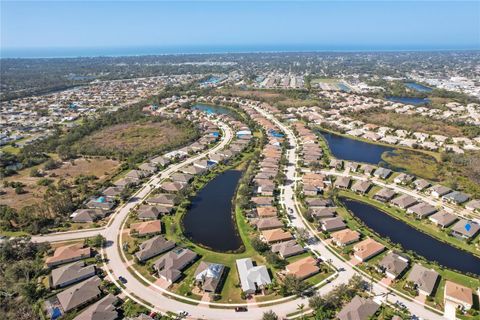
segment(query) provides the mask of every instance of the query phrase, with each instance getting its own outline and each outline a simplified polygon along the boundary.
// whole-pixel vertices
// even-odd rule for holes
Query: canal
[[[376,165],[383,160],[381,157],[384,152],[390,152],[396,150],[393,148],[381,145],[373,144],[349,138],[318,129],[316,133],[321,135],[325,138],[332,153],[336,158],[351,161],[361,162]]]
[[[431,100],[427,98],[408,97],[396,96],[390,96],[386,97],[388,101],[405,104],[410,105],[420,105],[427,104],[431,102]]]
[[[239,179],[241,178],[242,172],[237,170],[229,170],[212,179],[193,199],[191,206],[184,216],[182,221],[184,234],[195,243],[219,252],[235,251],[241,248],[243,244],[241,239],[238,234],[233,215],[233,209],[232,202]]]
[[[432,88],[419,84],[415,82],[407,82],[406,81],[405,86],[416,91],[421,92],[432,92],[433,90]]]
[[[386,213],[369,204],[342,197],[339,199],[351,213],[362,221],[371,229],[382,237],[387,237],[394,243],[398,243],[406,250],[411,250],[430,261],[437,261],[440,265],[466,273],[471,273],[480,276],[480,258],[438,240],[424,233],[419,231],[405,223],[392,217]]]

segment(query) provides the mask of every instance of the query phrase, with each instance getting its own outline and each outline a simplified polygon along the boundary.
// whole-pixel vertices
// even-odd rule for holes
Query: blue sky
[[[329,48],[349,47],[374,48],[420,49],[465,48],[480,49],[480,1],[420,1],[377,1],[373,2],[359,1],[319,1],[315,2],[297,1],[290,2],[260,1],[238,2],[233,1],[195,2],[179,1],[175,2],[155,1],[140,2],[66,1],[47,2],[5,1],[1,0],[1,49],[20,48],[79,47],[120,47],[143,46],[167,47],[182,46],[241,46],[308,45]]]

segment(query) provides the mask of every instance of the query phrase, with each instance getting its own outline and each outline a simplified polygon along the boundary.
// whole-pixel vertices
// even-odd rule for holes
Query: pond
[[[234,251],[240,249],[243,244],[241,239],[237,231],[233,211],[232,200],[242,172],[237,170],[228,170],[212,180],[194,197],[190,208],[184,216],[182,221],[184,234],[195,243],[219,252]]]
[[[190,108],[204,112],[208,114],[220,114],[233,115],[234,113],[233,111],[227,108],[220,106],[206,104],[200,103],[196,103]]]
[[[395,150],[394,148],[365,142],[349,138],[322,130],[317,130],[317,133],[322,135],[328,143],[329,148],[334,156],[339,159],[367,163],[375,165],[382,161],[381,155],[385,152],[390,152]]]
[[[427,104],[431,102],[431,100],[427,98],[408,97],[396,96],[390,96],[386,97],[388,101],[405,104],[412,105],[418,105]]]
[[[343,197],[339,199],[352,214],[361,220],[371,229],[382,237],[387,237],[394,243],[398,243],[406,250],[411,250],[430,261],[437,261],[440,265],[466,273],[471,273],[480,276],[480,259],[474,255],[456,248],[446,243],[440,241],[424,233],[419,231],[405,223],[392,217],[384,212],[371,205]]]
[[[415,82],[407,82],[406,81],[405,86],[416,91],[421,92],[432,92],[433,90],[432,88],[419,84]]]

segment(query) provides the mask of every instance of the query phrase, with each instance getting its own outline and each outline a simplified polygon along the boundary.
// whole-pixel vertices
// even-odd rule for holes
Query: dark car
[[[121,283],[126,284],[127,283],[127,279],[126,279],[122,276],[121,276],[118,278]]]
[[[248,310],[248,308],[246,307],[235,307],[235,312],[247,312]]]

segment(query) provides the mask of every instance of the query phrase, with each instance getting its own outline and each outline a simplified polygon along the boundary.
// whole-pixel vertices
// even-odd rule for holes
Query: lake
[[[405,223],[392,217],[386,213],[369,204],[345,198],[340,198],[341,201],[352,214],[361,220],[371,229],[384,238],[388,237],[393,243],[398,243],[406,250],[411,250],[430,261],[437,261],[440,265],[466,273],[468,272],[480,276],[480,258],[442,242],[424,233],[419,231]]]
[[[384,152],[389,152],[395,150],[394,148],[365,142],[349,138],[321,130],[317,130],[317,133],[322,135],[328,143],[329,148],[334,156],[339,159],[367,163],[377,165],[382,159],[381,157]]]
[[[432,92],[433,90],[432,88],[419,84],[415,82],[408,82],[404,84],[406,85],[405,86],[411,89],[415,90],[419,92]]]
[[[398,103],[413,105],[418,105],[427,104],[431,102],[431,100],[427,98],[406,97],[396,96],[389,96],[387,97],[386,97],[388,101],[390,101]]]
[[[238,182],[243,172],[236,170],[228,170],[213,179],[194,197],[190,208],[184,216],[182,222],[185,235],[195,243],[219,252],[234,251],[240,249],[243,244],[241,239],[238,234],[233,216],[232,200],[235,193]]]
[[[212,105],[200,103],[196,103],[190,108],[204,112],[208,114],[224,114],[231,115],[235,113],[231,110],[225,107]]]

